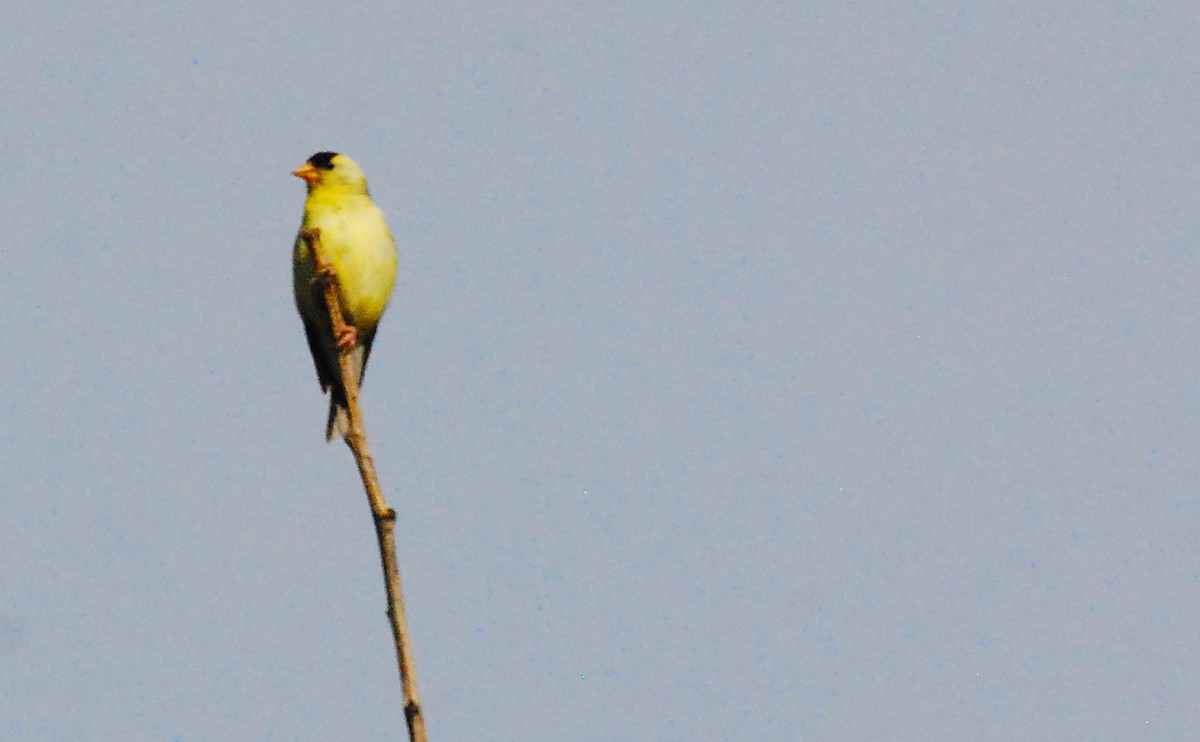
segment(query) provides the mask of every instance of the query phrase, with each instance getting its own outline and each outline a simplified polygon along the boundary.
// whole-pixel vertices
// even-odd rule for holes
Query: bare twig
[[[349,425],[344,438],[355,458],[369,502],[375,526],[387,596],[387,612],[392,630],[404,701],[404,708],[410,742],[426,742],[426,736],[401,589],[398,563],[396,558],[394,532],[396,513],[388,505],[380,488],[368,446],[359,403],[360,381],[350,362],[350,348],[339,351],[339,366],[348,409]],[[334,338],[340,338],[350,329],[345,320],[339,293],[338,278],[329,263],[323,260],[321,253],[319,229],[303,231],[302,236],[308,243],[315,262],[317,279],[322,288],[331,319]]]

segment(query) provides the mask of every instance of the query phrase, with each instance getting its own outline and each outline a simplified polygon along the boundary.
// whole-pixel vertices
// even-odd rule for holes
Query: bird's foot
[[[353,326],[347,326],[338,333],[336,339],[336,343],[339,350],[346,351],[353,349],[357,344],[357,329]]]
[[[336,273],[331,266],[324,262],[320,262],[316,265],[314,281],[320,284],[326,284],[337,285],[337,277]]]

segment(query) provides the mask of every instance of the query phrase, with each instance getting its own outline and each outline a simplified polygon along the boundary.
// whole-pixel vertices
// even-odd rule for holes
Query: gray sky
[[[370,516],[347,450],[322,442],[325,409],[291,299],[289,257],[304,187],[287,173],[319,149],[347,152],[361,164],[401,246],[402,277],[376,343],[363,399],[376,460],[393,506],[426,718],[433,740],[1183,739],[1200,726],[1197,326],[1197,8],[1189,3],[794,4],[417,4],[365,3],[331,14],[326,5],[114,2],[107,8],[13,7],[0,27],[4,393],[0,436],[0,739],[377,740],[404,734]]]

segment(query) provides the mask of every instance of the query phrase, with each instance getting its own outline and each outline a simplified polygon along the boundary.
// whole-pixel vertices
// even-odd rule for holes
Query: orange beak
[[[313,183],[319,176],[318,170],[310,163],[305,163],[304,165],[292,172],[293,175],[302,179],[309,183]]]

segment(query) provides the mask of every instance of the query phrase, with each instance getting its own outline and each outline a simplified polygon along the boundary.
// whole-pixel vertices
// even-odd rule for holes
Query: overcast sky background
[[[317,150],[345,151],[361,164],[401,246],[402,275],[376,344],[363,402],[377,464],[392,505],[427,726],[432,740],[1187,739],[1200,724],[1200,570],[1197,136],[1200,11],[1194,3],[779,3],[414,4],[113,3],[104,8],[52,3],[9,8],[0,31],[0,198],[4,404],[0,427],[0,738],[18,740],[380,740],[405,735],[370,514],[347,449],[323,443],[325,408],[290,295],[290,251],[305,192],[289,172]]]

